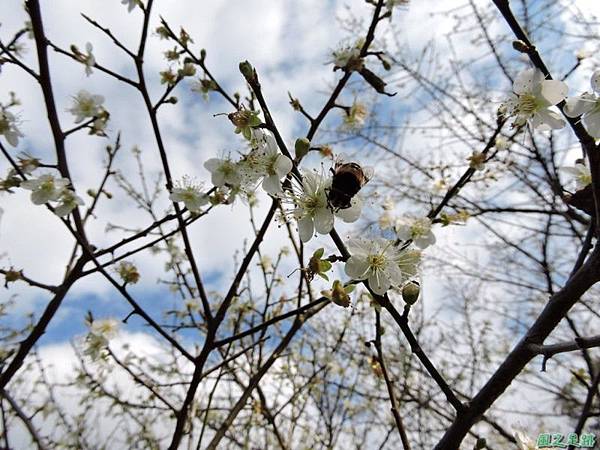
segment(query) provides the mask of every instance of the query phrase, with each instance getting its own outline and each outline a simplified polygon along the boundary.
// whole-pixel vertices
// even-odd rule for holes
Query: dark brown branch
[[[60,306],[70,288],[80,276],[83,267],[87,260],[87,257],[81,257],[63,282],[58,288],[54,297],[48,304],[45,309],[40,318],[30,333],[20,344],[17,352],[6,369],[0,374],[0,390],[4,390],[9,382],[22,365],[25,359],[33,347],[45,332],[48,325]]]
[[[324,297],[320,297],[312,302],[294,310],[275,317],[265,322],[235,335],[214,342],[213,347],[215,348],[232,343],[254,333],[261,331],[278,322],[294,316],[300,315],[324,302],[328,301],[328,299]]]
[[[591,348],[600,346],[600,335],[584,338],[576,338],[572,341],[546,345],[532,344],[529,345],[529,350],[536,354],[543,355],[544,357],[542,364],[542,371],[546,371],[546,362],[556,354]]]
[[[462,440],[472,426],[479,418],[509,386],[515,378],[536,354],[530,348],[530,344],[541,345],[550,333],[564,317],[570,309],[586,291],[600,279],[600,251],[597,247],[583,266],[573,275],[562,289],[552,296],[534,323],[496,371],[469,404],[468,408],[458,414],[455,420],[434,449],[441,450],[458,448]]]
[[[381,339],[381,328],[380,313],[376,308],[375,311],[376,320],[375,327],[376,336],[374,341],[374,345],[376,349],[378,361],[384,378],[391,406],[391,411],[393,415],[398,432],[399,432],[402,443],[405,450],[410,450],[410,445],[400,414],[393,388],[393,384],[388,373],[383,355]]]

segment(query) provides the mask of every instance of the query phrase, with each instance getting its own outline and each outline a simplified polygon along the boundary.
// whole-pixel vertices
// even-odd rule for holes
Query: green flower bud
[[[295,151],[296,159],[300,159],[304,157],[309,151],[310,147],[310,142],[308,139],[304,138],[298,138],[295,143]]]
[[[420,288],[419,284],[415,281],[411,281],[404,286],[402,290],[402,295],[403,299],[407,304],[412,305],[418,300],[420,293]]]
[[[251,64],[247,61],[244,61],[239,64],[239,69],[242,74],[246,80],[250,83],[254,81],[256,81],[256,74],[254,69]]]

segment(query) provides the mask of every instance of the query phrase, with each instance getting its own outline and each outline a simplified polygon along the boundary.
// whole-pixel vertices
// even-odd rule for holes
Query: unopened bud
[[[256,75],[254,69],[251,64],[247,61],[244,61],[239,64],[239,69],[242,74],[246,80],[250,83],[256,81]]]
[[[528,53],[530,50],[530,48],[524,41],[520,40],[516,40],[512,42],[512,44],[513,48],[519,52],[524,53]]]
[[[304,138],[298,138],[295,143],[295,151],[296,159],[300,160],[302,158],[309,152],[310,146],[310,142],[308,139]]]
[[[411,281],[404,286],[402,290],[402,298],[407,304],[412,305],[418,300],[420,293],[420,288],[419,283],[415,282],[416,281]]]

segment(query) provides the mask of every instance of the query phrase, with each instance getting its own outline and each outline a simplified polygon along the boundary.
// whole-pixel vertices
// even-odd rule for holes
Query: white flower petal
[[[36,190],[31,193],[31,199],[33,203],[37,205],[41,205],[46,203],[51,199],[51,195],[52,194],[47,191],[39,189],[40,190]]]
[[[326,234],[330,232],[333,227],[334,223],[334,215],[328,207],[324,207],[316,210],[314,218],[314,223],[316,231],[320,234]]]
[[[272,195],[277,195],[283,192],[281,187],[280,180],[278,175],[272,175],[264,178],[262,184],[263,189],[268,193]]]
[[[591,78],[591,86],[594,92],[600,93],[600,68],[593,73],[593,74]]]
[[[589,134],[593,137],[599,139],[600,137],[600,110],[584,115],[583,122]]]
[[[391,285],[396,286],[400,285],[404,280],[403,273],[397,265],[393,263],[386,265],[384,271],[386,276],[390,281]]]
[[[346,261],[345,266],[345,273],[350,277],[357,280],[364,279],[366,276],[369,268],[369,264],[366,258],[357,255],[353,255]]]
[[[574,118],[586,113],[592,110],[596,103],[593,96],[584,94],[580,96],[571,97],[566,100],[566,104],[564,110],[565,114],[569,117]]]
[[[548,101],[550,105],[555,105],[565,99],[568,92],[568,86],[564,82],[557,80],[544,80],[541,84],[541,95],[544,99]]]
[[[548,109],[541,109],[532,117],[532,124],[534,128],[538,127],[543,130],[548,128],[555,129],[560,129],[564,127],[566,123],[557,113]]]
[[[378,295],[384,295],[387,290],[389,289],[390,285],[389,279],[385,275],[383,272],[380,271],[376,272],[371,272],[368,278],[369,287]]]
[[[313,219],[308,216],[301,218],[298,222],[298,228],[301,241],[305,243],[309,241],[312,237],[314,233],[314,226]]]
[[[513,89],[514,93],[519,94],[523,94],[532,92],[534,84],[534,79],[538,80],[539,76],[537,74],[535,69],[527,69],[520,72],[516,77],[513,84]]]
[[[350,223],[354,222],[359,219],[362,210],[362,206],[363,202],[361,197],[357,196],[352,198],[350,208],[342,209],[338,210],[335,214],[342,219],[345,223]]]
[[[409,224],[401,223],[397,223],[395,228],[397,236],[400,240],[405,241],[411,239],[411,229]]]
[[[414,243],[418,248],[423,249],[427,248],[429,246],[434,244],[436,240],[434,235],[431,231],[425,236],[421,236],[417,238],[414,239]]]
[[[287,175],[292,169],[293,165],[291,159],[284,155],[278,155],[274,167],[276,174],[281,178]]]

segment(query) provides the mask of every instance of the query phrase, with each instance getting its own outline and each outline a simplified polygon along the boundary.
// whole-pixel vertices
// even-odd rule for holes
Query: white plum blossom
[[[564,82],[556,80],[546,80],[542,72],[537,69],[527,69],[518,74],[513,84],[513,95],[500,107],[500,112],[507,116],[516,116],[513,122],[513,126],[523,126],[528,120],[534,128],[547,129],[559,129],[565,127],[565,122],[556,111],[548,109],[564,100],[568,91],[568,87]]]
[[[363,126],[368,115],[368,109],[364,104],[354,101],[352,105],[347,112],[344,118],[344,124],[347,128],[354,129],[359,128]]]
[[[353,45],[348,46],[344,46],[333,52],[333,62],[336,67],[340,68],[344,68],[348,66],[349,69],[360,68],[363,64],[360,54],[361,49],[364,43],[361,39]]]
[[[290,172],[293,166],[292,162],[290,158],[280,153],[275,139],[272,134],[258,130],[253,130],[251,142],[254,148],[241,163],[244,176],[251,184],[262,177],[262,186],[265,191],[272,195],[279,195],[283,192],[281,186],[280,180]]]
[[[208,195],[202,192],[200,185],[195,184],[188,178],[185,176],[181,183],[173,188],[169,197],[174,202],[183,202],[186,208],[193,213],[198,213],[201,211],[201,207],[206,205],[209,203],[209,199]]]
[[[119,329],[119,321],[112,318],[106,319],[101,319],[93,321],[90,327],[90,332],[95,335],[102,337],[107,340],[114,338],[117,334]]]
[[[84,201],[72,191],[68,189],[63,189],[60,199],[60,203],[54,208],[54,213],[60,217],[64,217],[71,213],[78,206],[84,205]]]
[[[19,137],[23,137],[23,135],[17,127],[17,118],[10,112],[4,108],[0,108],[0,135],[3,135],[8,142],[11,146],[16,147],[18,144]]]
[[[348,276],[356,280],[367,280],[370,288],[378,295],[383,295],[391,287],[396,287],[401,285],[404,280],[403,274],[398,264],[402,257],[402,251],[395,246],[393,241],[380,238],[371,239],[357,238],[349,241],[348,248],[352,256],[346,262],[345,267],[345,271]]]
[[[404,241],[412,240],[413,242],[418,248],[423,249],[435,243],[435,236],[431,230],[432,224],[431,220],[426,217],[403,217],[398,219],[395,224],[395,230],[398,238]]]
[[[469,165],[470,168],[476,170],[480,170],[478,171],[484,170],[485,166],[486,156],[484,153],[478,151],[474,151],[468,159]]]
[[[211,173],[211,180],[214,186],[221,187],[219,186],[229,185],[233,187],[238,186],[242,180],[237,164],[229,157],[224,158],[211,158],[204,163],[204,167]]]
[[[104,97],[100,95],[93,95],[85,90],[80,90],[73,99],[74,101],[73,106],[68,111],[75,115],[75,123],[79,123],[86,119],[100,116],[103,112],[102,104],[104,101]]]
[[[584,164],[579,162],[572,166],[568,166],[561,168],[562,172],[569,176],[575,182],[575,186],[576,190],[580,190],[584,188],[592,182],[592,179],[590,169]]]
[[[328,203],[327,192],[331,185],[331,178],[313,171],[308,171],[302,174],[302,186],[299,191],[296,187],[292,189],[297,191],[290,194],[295,205],[293,216],[297,219],[300,238],[303,242],[308,242],[312,237],[315,231],[320,234],[326,234],[330,232],[334,224],[334,214]]]
[[[39,205],[44,204],[50,201],[55,201],[59,199],[63,193],[63,191],[71,182],[66,178],[60,178],[56,179],[52,174],[44,174],[37,178],[24,181],[20,184],[20,187],[32,191],[31,195],[31,199],[34,204]]]
[[[600,69],[594,72],[591,78],[592,93],[586,92],[579,96],[571,97],[567,99],[564,111],[567,116],[573,118],[582,116],[582,121],[589,134],[596,139],[600,139]]]

